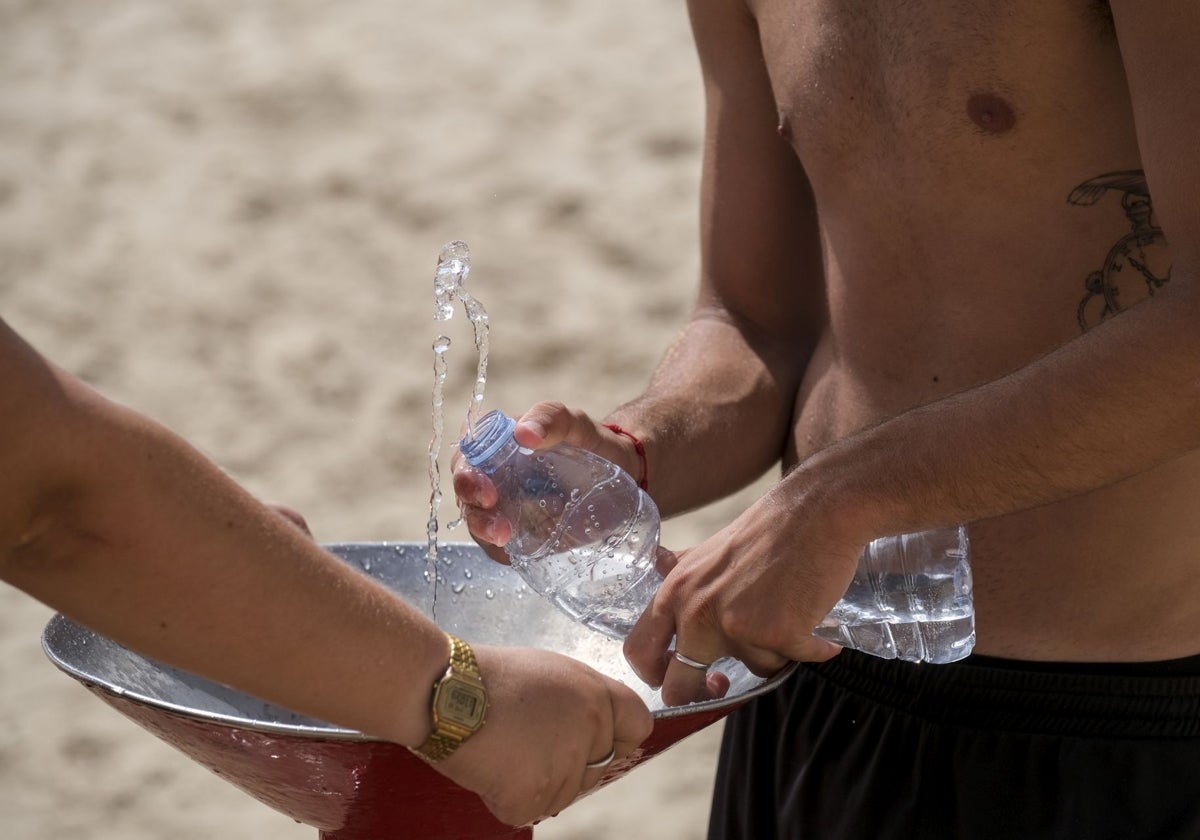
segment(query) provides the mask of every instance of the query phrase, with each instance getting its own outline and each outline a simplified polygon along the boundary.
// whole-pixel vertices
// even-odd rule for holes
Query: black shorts
[[[847,650],[827,663],[801,666],[779,689],[748,704],[727,720],[710,823],[709,840],[889,840],[1080,838],[1086,840],[1149,838],[1200,840],[1200,656],[1158,663],[1090,664],[1025,663],[977,656],[946,666],[883,660]]]

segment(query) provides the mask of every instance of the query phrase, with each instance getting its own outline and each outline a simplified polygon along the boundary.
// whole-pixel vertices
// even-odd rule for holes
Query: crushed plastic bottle
[[[498,492],[497,511],[509,519],[513,535],[505,547],[513,566],[529,586],[579,622],[614,638],[626,637],[664,579],[654,566],[661,521],[655,503],[623,469],[585,449],[563,444],[535,452],[519,447],[513,436],[515,420],[493,410],[459,444],[467,463],[490,477]],[[968,541],[964,526],[875,539],[865,550],[846,595],[813,632],[820,637],[876,656],[942,664],[964,658],[974,647],[974,615]]]

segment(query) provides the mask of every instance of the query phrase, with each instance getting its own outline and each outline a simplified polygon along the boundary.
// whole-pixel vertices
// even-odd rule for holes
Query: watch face
[[[483,722],[487,704],[485,692],[482,687],[450,677],[444,681],[438,694],[437,710],[440,716],[451,722],[473,730]]]

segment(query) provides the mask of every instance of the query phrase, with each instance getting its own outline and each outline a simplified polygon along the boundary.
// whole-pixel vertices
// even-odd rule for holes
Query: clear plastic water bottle
[[[513,567],[531,588],[583,624],[617,639],[626,636],[662,581],[655,564],[661,520],[655,503],[622,468],[587,450],[564,444],[535,452],[520,448],[512,435],[516,421],[495,410],[481,418],[473,432],[459,442],[465,461],[490,477],[498,492],[497,510],[511,521],[512,535],[505,547]]]
[[[878,538],[865,549],[847,592],[815,630],[816,636],[884,658],[941,664],[961,660],[973,650],[975,635],[972,577],[969,562],[969,544],[964,526]]]
[[[482,418],[473,432],[459,442],[466,462],[490,477],[498,492],[497,510],[511,521],[513,535],[505,547],[513,566],[529,586],[579,622],[617,639],[626,636],[663,581],[654,564],[661,525],[657,506],[626,471],[589,451],[565,444],[534,452],[520,447],[512,436],[516,421],[494,410]],[[877,656],[935,663],[951,662],[969,655],[974,645],[974,612],[966,530],[960,527],[876,539],[865,549],[849,591],[814,631],[818,636]]]

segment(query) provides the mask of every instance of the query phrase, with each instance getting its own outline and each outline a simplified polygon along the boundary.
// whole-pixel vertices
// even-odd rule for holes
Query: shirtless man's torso
[[[819,222],[827,314],[799,390],[788,462],[795,463],[831,442],[911,408],[1005,377],[1167,288],[1173,263],[1146,184],[1122,58],[1107,4],[1094,2],[807,2],[756,0],[751,5],[781,137],[795,152],[809,181]],[[1162,659],[1200,652],[1200,456],[1192,453],[1070,498],[974,523],[971,530],[981,653],[1051,660]],[[1060,411],[1087,413],[1089,406],[1066,404]],[[1082,383],[1063,382],[1058,397]]]
[[[669,704],[709,699],[725,684],[706,664],[729,655],[763,676],[799,660],[791,677],[727,719],[710,838],[1200,837],[1200,493],[1200,96],[1200,5],[1187,0],[1066,0],[693,0],[688,4],[705,88],[706,118],[700,201],[701,262],[696,308],[642,393],[604,418],[640,440],[641,447],[562,404],[538,403],[517,424],[523,446],[547,446],[562,440],[591,448],[645,478],[662,513],[672,515],[725,496],[783,462],[780,480],[713,536],[663,557],[667,577],[625,641],[626,658]],[[977,654],[947,665],[914,664],[839,650],[811,634],[850,583],[863,546],[876,537],[969,522],[977,622]],[[484,493],[460,473],[472,534],[498,536]]]

